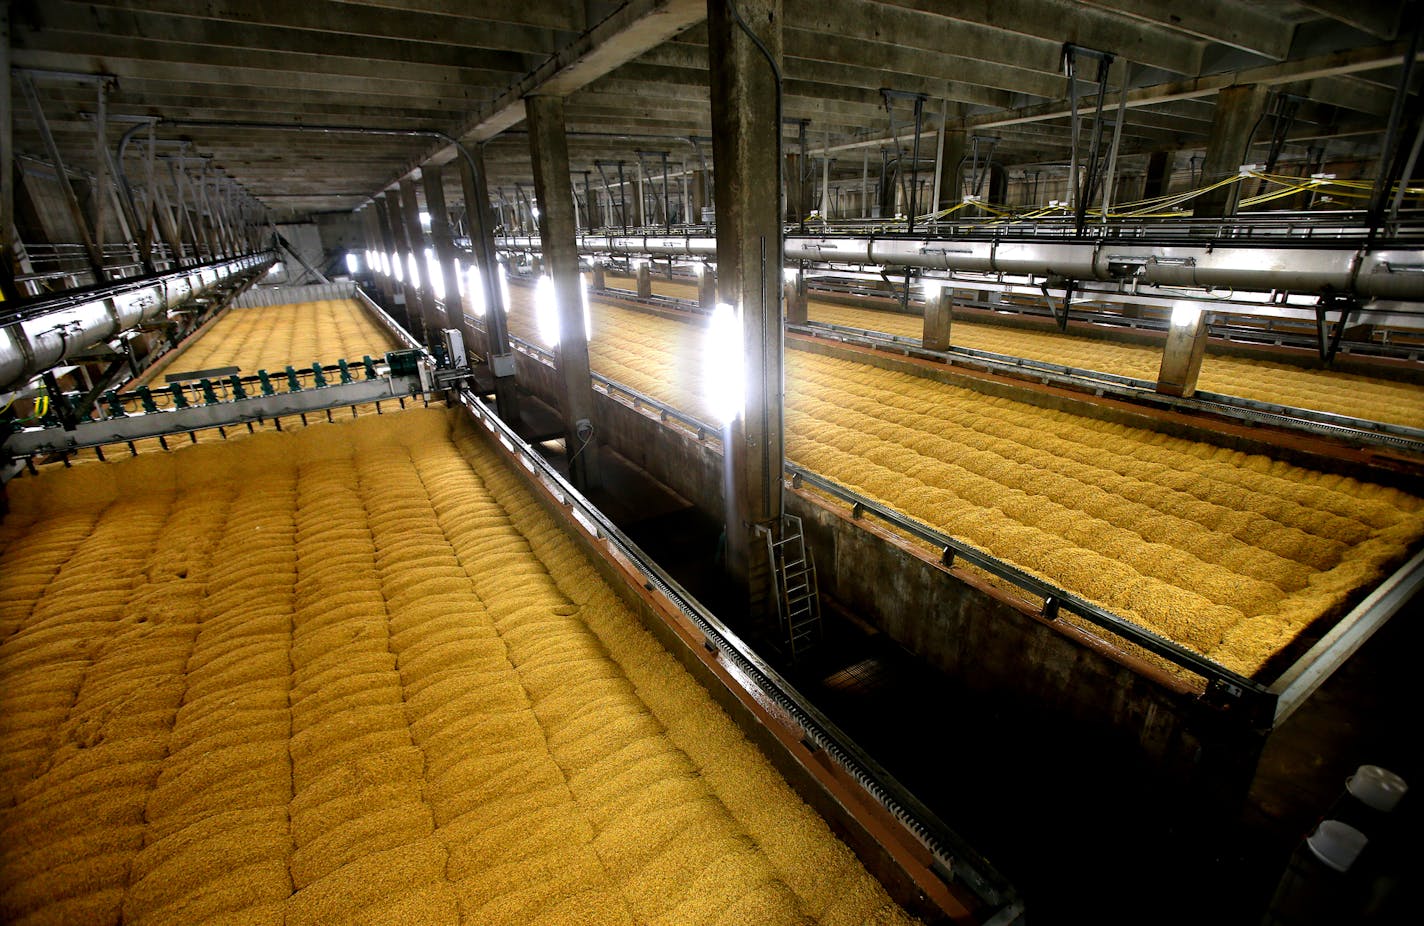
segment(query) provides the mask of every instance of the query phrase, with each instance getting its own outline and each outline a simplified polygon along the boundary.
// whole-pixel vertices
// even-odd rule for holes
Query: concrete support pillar
[[[1156,151],[1149,154],[1144,181],[1143,200],[1165,195],[1168,190],[1176,152]]]
[[[948,286],[942,286],[936,283],[925,283],[925,304],[922,337],[922,347],[927,350],[942,352],[948,350],[950,345],[953,299],[953,289]]]
[[[693,180],[691,188],[692,204],[692,210],[690,220],[691,224],[702,224],[702,210],[711,204],[707,202],[706,190],[707,186],[707,175],[705,170],[694,170],[693,175]]]
[[[422,168],[422,180],[426,196],[427,209],[431,217],[431,240],[443,281],[444,297],[441,316],[442,326],[459,329],[466,341],[470,341],[471,333],[467,329],[460,287],[461,283],[458,262],[445,194],[442,168],[437,165],[427,165]]]
[[[382,197],[377,197],[378,202],[384,201],[384,210],[391,236],[392,248],[391,257],[393,277],[396,281],[397,303],[402,307],[403,319],[407,331],[419,337],[420,314],[418,297],[410,279],[409,248],[400,196],[397,190],[387,190]]]
[[[419,284],[418,289],[421,323],[425,331],[423,339],[427,345],[432,345],[442,324],[440,309],[436,300],[425,251],[430,245],[420,219],[420,207],[414,180],[408,177],[399,181],[408,242],[418,270]]]
[[[591,277],[590,284],[590,288],[597,292],[602,292],[607,290],[605,268],[601,262],[596,260],[592,263],[590,275]]]
[[[1252,135],[1264,112],[1269,90],[1264,86],[1243,86],[1225,87],[1218,92],[1215,112],[1205,151],[1202,173],[1202,184],[1208,185],[1237,174],[1240,166],[1248,159]],[[1205,194],[1195,200],[1194,215],[1198,217],[1221,217],[1233,215],[1240,197],[1241,184],[1237,183]]]
[[[509,344],[506,312],[501,284],[503,269],[498,261],[495,240],[496,219],[490,204],[481,149],[476,146],[461,152],[457,155],[470,231],[472,253],[479,268],[480,282],[484,292],[485,315],[484,320],[486,359],[493,377],[497,411],[501,418],[512,425],[520,420],[515,378],[515,363]]]
[[[571,198],[563,97],[553,96],[532,96],[525,99],[536,194],[541,205],[540,236],[557,306],[560,334],[556,355],[570,476],[575,487],[584,492],[602,485],[594,426],[593,399],[576,236]]]
[[[412,248],[402,195],[399,189],[386,190],[385,196],[388,204],[390,221],[396,246],[395,259],[401,262],[397,277],[401,282],[407,330],[419,340],[424,341],[423,318],[418,287],[412,277],[411,262]]]
[[[1189,397],[1194,394],[1208,338],[1208,331],[1205,314],[1196,306],[1178,305],[1173,312],[1156,388],[1156,392],[1179,397]]]
[[[370,252],[389,253],[382,235],[375,205],[363,211],[368,248]],[[381,272],[381,265],[378,260],[369,267],[370,274],[380,292],[382,300],[388,307],[394,304],[392,282],[389,276]]]
[[[650,263],[646,260],[641,260],[637,263],[636,272],[636,288],[638,297],[646,299],[652,297],[651,276],[651,270]]]
[[[701,263],[697,265],[698,279],[698,297],[699,305],[703,310],[711,311],[716,305],[716,280],[717,276],[715,268],[711,264]]]
[[[966,131],[950,129],[944,132],[943,152],[940,159],[941,171],[938,182],[939,198],[935,211],[940,211],[958,205],[961,201],[963,193],[961,181],[961,164],[967,152],[968,138]]]
[[[806,285],[804,272],[799,269],[793,271],[789,267],[784,274],[784,290],[786,323],[792,325],[805,325],[808,320],[808,305]]]
[[[727,562],[733,576],[749,584],[749,604],[764,600],[765,586],[752,581],[753,574],[764,575],[765,549],[758,527],[779,536],[784,452],[783,415],[783,320],[780,296],[783,259],[780,168],[775,141],[781,131],[776,110],[776,88],[772,69],[720,0],[708,0],[708,20],[711,110],[717,211],[718,300],[731,306],[741,324],[744,407],[724,429]],[[739,0],[739,11],[779,66],[782,55],[782,0]]]

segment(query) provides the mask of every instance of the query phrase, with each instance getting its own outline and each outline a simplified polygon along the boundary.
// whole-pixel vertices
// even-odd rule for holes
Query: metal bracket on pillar
[[[1352,297],[1333,295],[1324,296],[1316,307],[1317,321],[1317,345],[1321,360],[1328,364],[1333,361],[1339,350],[1351,315],[1360,309],[1358,302]],[[1333,330],[1329,329],[1328,312],[1339,311],[1340,317]]]
[[[1040,288],[1057,325],[1060,331],[1066,331],[1069,321],[1072,295],[1076,285],[1076,281],[1071,279],[1065,280],[1056,280],[1052,278],[1047,278],[1040,284]],[[1050,286],[1057,286],[1062,285],[1064,292],[1061,315],[1055,306],[1053,298],[1049,292]]]

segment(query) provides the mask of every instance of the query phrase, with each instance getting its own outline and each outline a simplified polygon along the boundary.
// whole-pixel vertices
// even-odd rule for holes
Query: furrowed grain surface
[[[1394,489],[1134,428],[1040,408],[857,363],[794,350],[786,352],[786,454],[791,460],[1049,580],[1248,676],[1319,618],[1337,613],[1354,592],[1380,579],[1424,534],[1424,499]],[[595,302],[591,359],[594,370],[694,414],[708,416],[701,389],[720,372],[703,366],[698,326]],[[524,337],[535,338],[521,288],[515,290],[510,327]]]
[[[450,412],[421,410],[57,471],[11,483],[12,510],[0,525],[0,680],[0,920],[9,923],[901,923],[909,921],[686,672],[652,638],[499,459]]]
[[[301,368],[316,362],[333,364],[342,357],[355,364],[368,354],[379,360],[385,352],[398,346],[379,323],[352,298],[270,306],[232,309],[209,328],[195,342],[150,375],[156,388],[165,374],[238,366],[245,377],[263,368],[274,374],[282,372],[288,364]]]
[[[1420,428],[1424,428],[1424,386],[1357,374],[1306,369],[1289,364],[1208,353],[1203,361],[1199,379],[1200,390]],[[1158,375],[1162,356],[1161,348],[1108,341],[1071,334],[1038,332],[956,319],[952,325],[952,345],[1155,381]],[[811,299],[807,308],[810,320],[919,339],[924,328],[921,318],[873,309],[863,309]],[[694,285],[654,279],[654,293],[695,300],[698,294]],[[609,280],[621,288],[636,288],[632,280]]]

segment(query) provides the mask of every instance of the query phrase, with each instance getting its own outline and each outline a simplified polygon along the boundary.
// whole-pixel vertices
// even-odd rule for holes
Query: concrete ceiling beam
[[[335,0],[303,0],[298,4],[285,0],[213,0],[197,6],[189,0],[86,0],[81,6],[95,10],[95,16],[128,14],[134,23],[147,25],[153,17],[171,21],[182,17],[240,26],[255,24],[336,35],[392,39],[449,46],[492,49],[550,55],[576,34],[572,26],[549,27],[496,20],[488,3],[468,3],[460,16],[428,12],[419,14]],[[46,10],[59,6],[52,0],[46,0]]]
[[[1193,0],[1189,4],[1171,0],[1085,0],[1086,5],[1098,9],[1105,15],[1125,17],[1152,27],[1165,28],[1277,61],[1285,59],[1289,52],[1295,25],[1277,16],[1269,7],[1232,0]]]
[[[865,0],[841,0],[833,5],[816,0],[789,0],[785,20],[800,30],[855,37],[939,53],[950,50],[964,58],[1029,68],[1053,75],[1060,71],[1062,44],[1069,41],[1117,54],[1131,60],[1146,61],[1176,74],[1197,75],[1202,65],[1202,43],[1132,22],[1122,17],[1109,16],[1063,0],[958,0],[950,5],[934,0],[904,0],[900,2],[869,2]]]
[[[1401,17],[1406,4],[1388,0],[1299,0],[1301,5],[1322,15],[1381,39],[1389,40],[1398,37],[1401,26]]]
[[[401,73],[385,67],[385,77],[368,77],[298,70],[293,71],[243,67],[206,65],[196,62],[174,62],[110,55],[95,58],[96,70],[115,75],[120,81],[120,88],[130,78],[165,82],[173,86],[214,85],[221,87],[243,86],[295,92],[383,96],[400,100],[428,97],[447,100],[464,99],[468,107],[494,95],[494,85],[485,80],[426,82],[390,75]],[[15,48],[13,55],[15,64],[22,67],[61,70],[73,65],[74,57],[71,53]]]

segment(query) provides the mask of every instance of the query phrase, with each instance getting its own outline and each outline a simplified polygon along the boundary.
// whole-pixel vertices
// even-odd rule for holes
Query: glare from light
[[[385,276],[389,277],[393,275],[391,255],[387,252],[380,252],[379,256],[382,272]]]
[[[796,281],[798,274],[798,270],[794,268],[784,267],[783,272],[784,281],[789,284]]]
[[[562,333],[555,287],[552,278],[547,275],[541,275],[536,282],[535,295],[536,326],[540,337],[549,347],[557,346],[560,342]],[[591,334],[590,304],[586,286],[580,277],[580,290],[583,313],[584,336],[586,341]]]
[[[548,275],[541,275],[536,282],[535,295],[536,325],[540,339],[546,344],[552,347],[559,343],[561,334],[553,280]]]
[[[467,268],[465,274],[466,280],[465,289],[469,311],[475,316],[483,318],[487,309],[486,295],[483,288],[479,267],[472,262]]]
[[[427,278],[429,279],[436,298],[443,301],[445,297],[444,281],[440,266],[432,248],[425,248]]]
[[[694,273],[698,279],[702,279],[706,272],[706,268],[705,264],[698,262],[693,265]]]
[[[409,277],[412,286],[418,289],[422,287],[419,265],[414,253],[408,253],[407,256]]]
[[[534,220],[536,221],[540,218],[541,212],[537,205],[531,205],[531,214]]]
[[[394,276],[397,282],[404,283],[405,277],[403,266],[398,254],[391,254],[390,261]]]
[[[458,295],[463,299],[465,292],[466,277],[462,270],[462,263],[458,258],[452,260],[452,275],[457,283]]]
[[[923,279],[921,282],[924,300],[928,303],[937,300],[945,287],[944,281],[929,279]]]
[[[727,303],[718,303],[712,312],[704,338],[703,365],[703,380],[704,398],[718,420],[725,425],[734,421],[743,413],[745,401],[745,378],[741,313]]]
[[[511,303],[510,290],[508,280],[507,266],[501,262],[499,266],[499,285],[503,314],[508,315]]]
[[[1195,324],[1201,315],[1201,307],[1187,302],[1179,302],[1174,305],[1171,316],[1171,322],[1173,326],[1186,328]]]
[[[431,214],[425,211],[421,211],[419,214],[419,220],[420,224],[424,230],[428,231],[431,229],[432,219]]]
[[[348,273],[353,275],[359,273],[360,269],[360,258],[355,252],[347,252],[345,256],[345,262]]]

